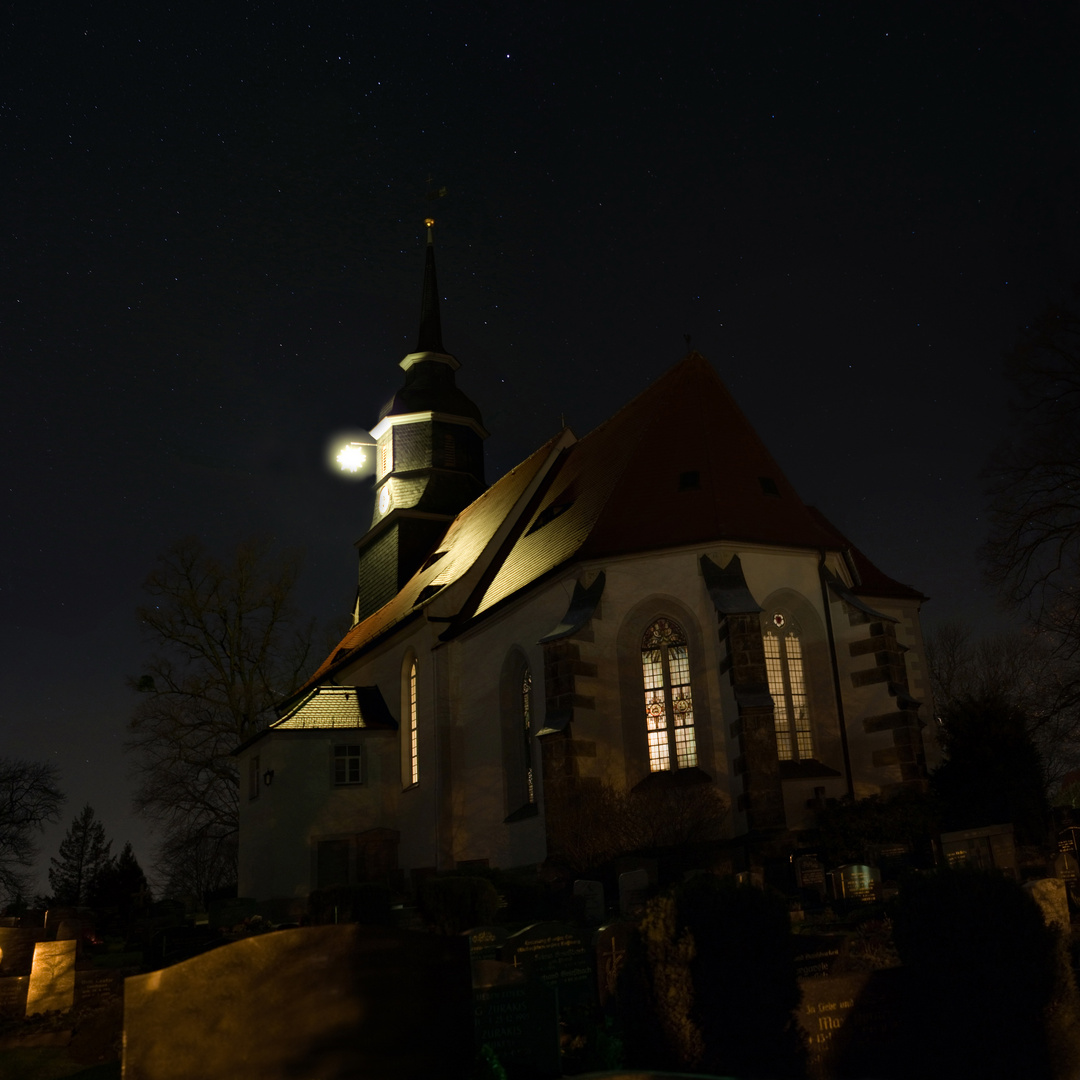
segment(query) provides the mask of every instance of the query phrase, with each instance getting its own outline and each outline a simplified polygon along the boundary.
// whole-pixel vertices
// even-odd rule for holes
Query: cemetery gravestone
[[[823,897],[825,892],[825,877],[824,866],[815,854],[797,856],[795,863],[795,869],[797,886],[801,889],[813,890]]]
[[[557,991],[560,1013],[572,1006],[594,1004],[596,995],[593,953],[591,943],[575,926],[557,922],[543,922],[531,926],[507,938],[502,951],[503,960],[518,968],[523,968],[545,985]]]
[[[2,955],[0,962],[0,975],[30,975],[35,945],[46,938],[44,927],[34,928],[0,928],[0,951]]]
[[[28,976],[14,976],[0,978],[0,1017],[12,1019],[22,1019],[26,1014],[26,1005],[29,980]]]
[[[529,976],[524,970],[498,961],[483,960],[472,963],[474,1024],[477,1049],[486,1044],[494,1051],[511,1080],[540,1080],[561,1075],[558,1018],[555,992]]]
[[[878,897],[877,886],[880,880],[880,872],[875,868],[860,864],[846,864],[831,873],[835,898],[867,902],[874,902]]]
[[[590,880],[579,879],[574,881],[573,892],[574,896],[582,898],[584,906],[584,916],[587,921],[598,923],[602,921],[605,913],[605,903],[604,890],[602,882]]]
[[[997,869],[1017,879],[1018,871],[1013,826],[1009,824],[944,833],[940,837],[942,851],[950,867],[968,863],[979,869]]]
[[[483,960],[498,961],[502,946],[507,939],[508,933],[505,927],[497,925],[478,926],[463,932],[468,939],[471,962],[475,962]]]
[[[650,885],[650,879],[648,871],[643,868],[620,874],[618,879],[619,885],[620,912],[625,916],[631,913],[642,905]]]
[[[831,1080],[836,1076],[897,1076],[895,1065],[902,1057],[902,1042],[911,1040],[910,1019],[905,1022],[903,968],[876,972],[800,980],[803,995],[798,1014],[808,1050],[807,1073],[810,1080]]]
[[[829,976],[840,960],[845,950],[845,934],[799,934],[794,938],[796,974],[801,979],[823,977]]]
[[[602,1007],[615,996],[619,976],[625,963],[631,937],[636,931],[631,923],[613,923],[602,927],[597,931],[595,943],[599,1002]]]
[[[74,1005],[76,941],[71,940],[48,942],[39,942],[35,948],[29,983],[26,1012],[26,1016],[49,1011],[69,1011]]]
[[[473,1055],[468,946],[464,940],[349,924],[290,929],[246,938],[168,968],[125,980],[123,1073],[126,1080],[232,1080],[236,1078],[328,1080],[362,1076],[411,1078],[467,1075]]]

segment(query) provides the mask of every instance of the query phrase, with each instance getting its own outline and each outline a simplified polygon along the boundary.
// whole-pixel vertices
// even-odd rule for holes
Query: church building
[[[455,385],[458,362],[443,346],[430,224],[418,346],[401,361],[405,381],[375,424],[375,508],[370,528],[359,541],[359,577],[353,626],[272,725],[236,749],[241,769],[239,895],[300,898],[321,887],[478,864],[504,868],[539,866],[548,856],[545,812],[555,781],[628,790],[664,784],[713,784],[728,806],[722,827],[734,846],[794,844],[825,800],[890,793],[925,783],[929,682],[918,615],[925,596],[887,577],[817,511],[803,503],[708,362],[693,351],[600,426],[580,439],[565,427],[489,487],[485,483],[481,410]]]

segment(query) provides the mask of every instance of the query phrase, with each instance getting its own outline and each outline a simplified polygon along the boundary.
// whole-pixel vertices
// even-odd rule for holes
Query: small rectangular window
[[[452,434],[448,433],[443,436],[443,463],[446,468],[453,469],[457,467],[457,456],[455,439]]]
[[[386,434],[384,439],[378,446],[378,469],[377,478],[381,478],[391,471],[392,467],[392,444],[393,432],[391,431]]]
[[[353,744],[351,745],[339,745],[334,747],[334,785],[352,785],[361,783],[361,749],[359,745]]]
[[[254,799],[258,797],[260,785],[260,767],[259,758],[257,755],[249,758],[249,799]]]

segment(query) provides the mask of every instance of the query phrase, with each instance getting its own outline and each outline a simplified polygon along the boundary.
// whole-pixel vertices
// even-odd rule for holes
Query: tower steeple
[[[376,441],[376,501],[371,527],[358,544],[360,555],[358,598],[355,616],[359,621],[391,599],[419,567],[455,516],[486,489],[482,442],[487,436],[478,407],[456,386],[455,373],[460,364],[443,346],[433,243],[432,218],[427,224],[427,245],[417,350],[399,362],[405,373],[404,384],[381,410],[379,423],[370,431]]]
[[[442,337],[435,263],[433,231],[434,221],[431,217],[424,220],[427,227],[427,245],[419,330],[416,352],[445,353]]]

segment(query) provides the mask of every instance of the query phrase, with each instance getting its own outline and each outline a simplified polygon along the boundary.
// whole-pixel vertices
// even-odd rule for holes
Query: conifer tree
[[[55,903],[77,905],[87,903],[98,879],[111,865],[113,861],[110,856],[111,841],[107,841],[103,824],[95,819],[93,808],[88,803],[73,821],[59,849],[59,858],[50,858],[49,880]]]

